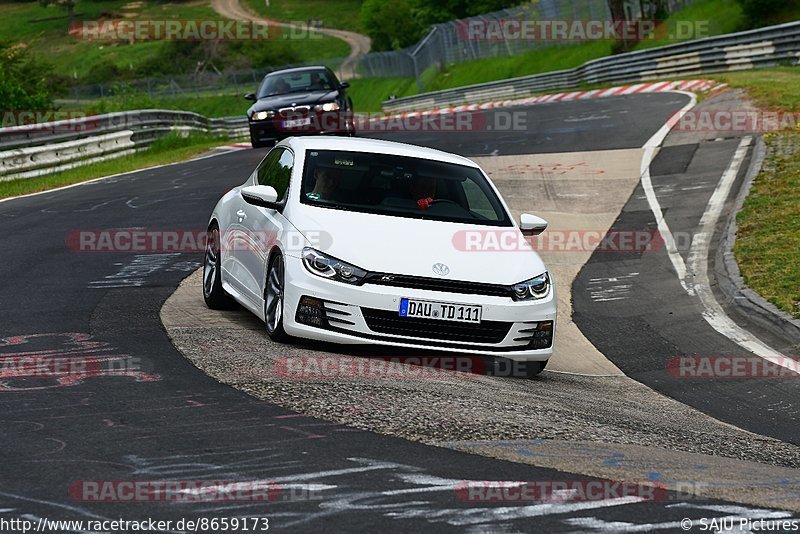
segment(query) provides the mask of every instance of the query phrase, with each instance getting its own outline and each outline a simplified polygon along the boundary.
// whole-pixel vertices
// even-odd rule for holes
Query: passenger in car
[[[414,200],[425,199],[433,200],[437,191],[437,182],[435,178],[420,176],[415,176],[411,183],[410,190],[411,196]]]

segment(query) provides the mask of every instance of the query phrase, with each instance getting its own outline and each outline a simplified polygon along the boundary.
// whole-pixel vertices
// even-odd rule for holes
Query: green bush
[[[0,110],[36,110],[53,109],[52,98],[47,82],[52,70],[52,66],[28,54],[24,46],[13,46],[7,43],[0,43]]]
[[[424,36],[431,25],[499,10],[522,4],[522,0],[441,0],[435,3],[428,0],[364,0],[360,14],[361,25],[373,41],[373,49],[377,51],[399,49],[411,46]]]
[[[750,28],[757,28],[762,26],[771,24],[775,15],[784,9],[787,5],[786,0],[738,0],[742,7],[747,23]],[[792,5],[792,2],[787,3]]]
[[[366,0],[362,6],[361,15],[361,25],[372,39],[373,50],[380,51],[405,48],[417,42],[424,34],[425,27],[414,14],[411,5],[408,0]]]

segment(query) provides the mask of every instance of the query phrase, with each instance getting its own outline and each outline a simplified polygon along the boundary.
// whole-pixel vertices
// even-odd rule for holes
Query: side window
[[[271,150],[256,170],[256,181],[257,185],[271,185],[267,183],[267,177],[269,169],[278,161],[284,149],[280,148]]]
[[[279,201],[284,199],[289,186],[290,179],[294,163],[294,156],[292,152],[283,148],[279,148],[272,151],[265,159],[259,168],[257,177],[259,185],[272,186],[277,192]]]

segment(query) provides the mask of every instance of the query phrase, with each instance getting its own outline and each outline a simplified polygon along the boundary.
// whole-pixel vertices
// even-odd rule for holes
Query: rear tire
[[[283,343],[289,341],[290,337],[285,331],[283,325],[285,268],[282,253],[278,252],[271,259],[267,271],[267,275],[264,294],[264,311],[266,330],[271,339],[276,342]]]
[[[203,265],[203,295],[205,303],[210,309],[221,310],[226,310],[235,309],[237,306],[236,302],[225,292],[222,286],[221,279],[220,238],[219,228],[215,225],[209,227]]]

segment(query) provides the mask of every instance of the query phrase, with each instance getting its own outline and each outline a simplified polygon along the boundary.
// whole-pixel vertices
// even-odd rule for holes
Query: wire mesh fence
[[[123,98],[137,96],[146,96],[153,99],[170,98],[188,98],[212,95],[225,95],[254,92],[265,75],[276,70],[306,65],[307,64],[297,64],[255,69],[249,69],[227,72],[207,72],[189,75],[152,78],[72,87],[69,91],[69,100],[82,101],[106,98]],[[335,59],[322,62],[335,70],[345,60]]]
[[[526,39],[472,39],[467,35],[469,24],[477,21],[481,27],[498,27],[505,22],[515,20],[567,21],[606,21],[612,19],[606,0],[538,0],[521,6],[473,17],[435,25],[420,42],[406,49],[392,52],[368,54],[359,58],[356,72],[362,76],[379,77],[400,76],[417,78],[418,90],[425,90],[422,74],[432,68],[439,70],[442,66],[480,59],[513,56],[533,50],[557,46],[575,46],[580,41],[570,40]],[[662,0],[658,2],[644,2],[637,0],[628,0],[625,4],[626,18],[631,21],[652,18],[656,15],[656,9],[666,15],[689,4],[693,0]]]

